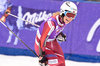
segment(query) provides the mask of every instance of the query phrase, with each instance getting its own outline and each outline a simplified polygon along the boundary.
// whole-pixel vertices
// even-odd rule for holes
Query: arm
[[[55,29],[54,24],[54,23],[50,21],[48,23],[47,21],[44,25],[44,26],[40,39],[39,52],[39,62],[41,63],[45,63],[46,65],[47,60],[45,56],[45,52],[43,48],[46,46],[46,42],[50,35],[54,30]]]
[[[41,48],[45,47],[45,43],[50,35],[54,30],[55,29],[55,25],[54,22],[50,21],[49,21],[45,23],[44,26],[41,36],[40,41],[40,46]]]
[[[63,42],[61,41],[66,41],[66,34],[65,34],[62,32],[58,34],[56,38],[58,39],[56,40]]]

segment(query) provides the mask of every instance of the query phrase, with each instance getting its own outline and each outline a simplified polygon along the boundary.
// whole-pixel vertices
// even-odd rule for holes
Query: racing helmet
[[[61,5],[60,10],[60,15],[66,16],[64,15],[66,12],[70,12],[76,15],[77,15],[77,7],[73,2],[69,1],[66,1]]]

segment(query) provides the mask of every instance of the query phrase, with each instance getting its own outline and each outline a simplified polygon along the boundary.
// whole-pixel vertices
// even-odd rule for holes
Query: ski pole
[[[7,12],[5,13],[16,18],[20,19],[24,21],[37,27],[41,27],[40,26],[29,21],[25,20],[24,19],[17,16]]]
[[[25,44],[26,43],[22,41],[11,29],[4,23],[2,23],[4,22],[0,20],[0,23],[6,27],[12,34],[16,37],[28,48],[35,56],[40,57],[29,47],[27,46],[29,45]]]

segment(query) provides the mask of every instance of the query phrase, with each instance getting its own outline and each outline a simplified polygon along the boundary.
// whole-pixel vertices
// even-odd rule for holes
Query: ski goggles
[[[65,11],[64,15],[68,17],[69,18],[75,19],[76,16],[77,15],[69,11]]]

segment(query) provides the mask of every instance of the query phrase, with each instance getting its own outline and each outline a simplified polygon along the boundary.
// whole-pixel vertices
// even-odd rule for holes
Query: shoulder
[[[45,23],[46,24],[50,27],[53,27],[54,26],[55,28],[56,24],[55,23],[56,19],[54,17],[50,17]]]
[[[56,25],[55,24],[54,21],[50,20],[49,19],[46,23],[51,27]]]
[[[46,22],[48,23],[48,25],[56,26],[57,21],[56,17],[61,14],[59,13],[61,12],[56,12],[54,13],[53,14]]]

